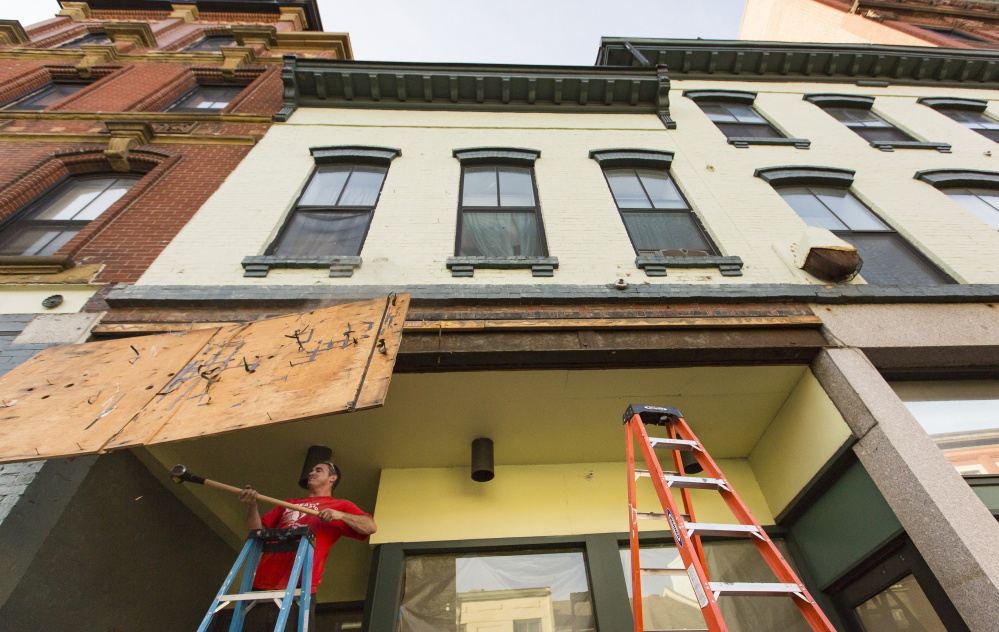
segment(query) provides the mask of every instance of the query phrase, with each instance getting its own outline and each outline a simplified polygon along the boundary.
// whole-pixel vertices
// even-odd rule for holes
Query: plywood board
[[[392,310],[391,299],[381,298],[222,329],[189,364],[179,371],[162,393],[146,406],[122,432],[108,443],[109,449],[140,444],[148,445],[214,434],[244,428],[338,413],[381,404],[388,380],[374,384],[372,398],[357,405],[369,364],[377,354],[379,361],[376,366],[391,369],[376,350],[380,338],[397,347],[409,295]],[[383,332],[387,318],[399,321],[400,328]]]
[[[378,406],[383,404],[398,351],[410,295],[394,296],[338,306],[251,323],[198,330],[179,335],[169,334],[50,348],[0,378],[0,462],[71,456],[200,437],[260,425],[284,422]]]
[[[120,431],[141,408],[174,377],[176,371],[187,364],[219,330],[207,329],[180,335],[168,334],[49,348],[23,363],[0,378],[0,462],[19,461],[98,453],[111,436]]]

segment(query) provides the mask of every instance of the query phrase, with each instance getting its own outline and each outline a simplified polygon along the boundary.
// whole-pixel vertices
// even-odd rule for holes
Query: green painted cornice
[[[707,40],[651,39],[607,37],[602,38],[596,65],[603,67],[651,68],[665,65],[672,79],[694,79],[784,82],[851,83],[870,86],[909,85],[999,89],[999,50],[941,48],[935,47]]]
[[[285,121],[298,106],[312,107],[553,112],[632,113],[657,113],[668,129],[676,126],[669,117],[669,79],[664,69],[557,66],[375,62],[299,58],[286,54],[281,75],[284,83],[283,107],[274,120]]]

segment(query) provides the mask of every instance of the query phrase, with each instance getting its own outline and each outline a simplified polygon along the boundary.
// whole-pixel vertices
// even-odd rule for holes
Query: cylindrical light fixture
[[[494,479],[494,458],[493,443],[491,439],[487,438],[478,438],[472,441],[471,472],[471,478],[477,482],[486,482]]]
[[[685,451],[681,453],[681,461],[685,474],[691,474],[703,472],[702,466],[698,463],[696,458],[692,452]]]
[[[318,464],[325,461],[330,461],[332,456],[332,452],[331,448],[324,446],[310,446],[307,452],[298,484],[302,489],[308,489],[308,476],[312,469]]]

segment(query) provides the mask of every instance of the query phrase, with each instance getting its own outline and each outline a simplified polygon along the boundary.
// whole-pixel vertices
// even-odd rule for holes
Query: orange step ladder
[[[836,632],[797,576],[697,439],[677,409],[633,404],[626,411],[623,418],[626,429],[630,546],[635,632],[668,632],[644,630],[641,593],[641,575],[658,573],[666,569],[644,569],[640,567],[638,529],[638,519],[667,520],[709,632],[724,632],[728,630],[717,601],[721,596],[771,596],[791,598],[813,631]],[[726,582],[709,581],[700,536],[749,537],[779,581],[774,583]],[[717,490],[737,520],[739,524],[715,524],[697,523],[691,505],[689,489]],[[664,513],[638,511],[635,481],[644,475],[651,479]],[[690,452],[703,470],[704,477],[685,476],[680,452]],[[655,449],[666,449],[672,452],[674,470],[663,472]],[[666,426],[668,438],[648,437],[646,424]],[[636,438],[648,469],[636,469],[634,447]],[[681,515],[670,488],[680,489],[685,512]]]

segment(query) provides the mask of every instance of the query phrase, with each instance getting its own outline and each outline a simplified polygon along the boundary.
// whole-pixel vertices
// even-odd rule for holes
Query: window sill
[[[636,257],[636,267],[645,270],[646,276],[655,277],[662,277],[667,276],[667,268],[717,268],[722,276],[742,276],[743,261],[737,256],[650,256],[646,255]]]
[[[751,145],[778,146],[793,146],[799,149],[810,149],[810,140],[806,139],[792,138],[767,138],[745,137],[728,137],[728,143],[738,148],[747,148]]]
[[[317,269],[329,267],[329,277],[351,277],[355,268],[360,268],[362,261],[360,256],[321,256],[313,257],[291,256],[268,255],[266,256],[248,256],[243,259],[241,264],[244,269],[244,277],[266,277],[271,269]]]
[[[46,256],[40,255],[5,255],[0,257],[0,274],[57,274],[74,267],[75,263],[70,256],[50,255]]]
[[[449,257],[446,262],[446,266],[452,273],[452,277],[473,277],[475,269],[499,269],[503,270],[518,269],[531,269],[533,277],[552,277],[559,264],[557,257],[529,257],[525,256],[495,257],[457,256],[459,257]]]
[[[927,149],[936,150],[942,153],[951,153],[951,145],[946,143],[927,142],[915,141],[899,141],[895,142],[889,141],[870,141],[870,145],[882,151],[891,152],[897,149]]]

